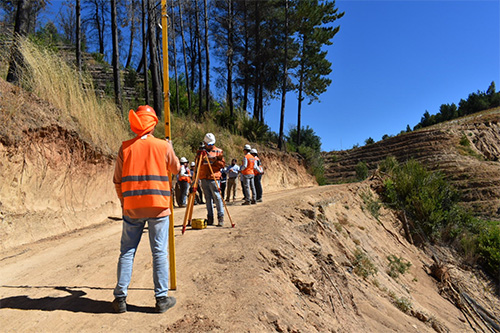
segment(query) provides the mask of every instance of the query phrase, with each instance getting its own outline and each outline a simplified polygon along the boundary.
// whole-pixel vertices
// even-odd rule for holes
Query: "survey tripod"
[[[219,184],[216,178],[209,160],[208,155],[205,149],[200,149],[197,154],[196,163],[196,171],[194,174],[192,184],[189,195],[185,213],[182,231],[182,235],[185,232],[187,224],[191,224],[194,203],[198,185],[199,175],[200,168],[204,158],[207,163],[210,169],[211,174],[215,183],[217,187],[217,191],[222,195]],[[233,222],[226,204],[224,199],[222,196],[221,199],[229,219],[233,228],[235,226],[234,222]],[[207,202],[207,204],[213,204],[208,202]]]

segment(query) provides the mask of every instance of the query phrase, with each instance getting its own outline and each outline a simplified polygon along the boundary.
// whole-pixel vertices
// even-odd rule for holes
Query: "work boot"
[[[256,200],[252,200],[251,203],[252,204],[256,204]]]
[[[218,222],[217,226],[219,227],[223,227],[224,221],[224,216],[222,215],[223,216],[218,216]]]
[[[117,297],[113,300],[112,305],[113,311],[117,313],[122,313],[127,312],[127,310],[126,297]]]
[[[176,303],[176,299],[174,297],[170,297],[164,296],[162,297],[157,297],[156,300],[156,306],[155,308],[156,312],[160,313],[164,313],[165,312],[169,309],[173,307]]]
[[[213,215],[212,217],[208,217],[207,220],[207,225],[213,225],[214,221]]]
[[[246,201],[241,205],[250,205],[250,201]]]

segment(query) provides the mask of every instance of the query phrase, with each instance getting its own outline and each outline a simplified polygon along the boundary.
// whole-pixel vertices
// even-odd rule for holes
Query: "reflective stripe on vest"
[[[152,207],[165,208],[170,208],[170,184],[168,174],[166,158],[168,146],[165,141],[153,137],[148,135],[146,138],[137,137],[131,140],[126,141],[122,143],[123,157],[122,181],[121,186],[124,199],[124,210]]]

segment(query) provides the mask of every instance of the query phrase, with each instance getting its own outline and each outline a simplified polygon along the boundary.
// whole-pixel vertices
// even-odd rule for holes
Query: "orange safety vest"
[[[223,150],[222,150],[214,146],[209,152],[207,149],[207,155],[209,159],[211,167],[213,171],[213,176],[210,170],[210,168],[206,159],[207,158],[203,158],[199,171],[199,179],[213,179],[214,176],[218,181],[221,177],[220,169],[225,166],[225,160],[218,161],[217,159],[218,155],[223,157]]]
[[[260,161],[259,157],[255,156],[254,155],[255,160],[254,171],[254,175],[258,175],[263,174],[263,170],[262,166],[259,166],[258,163]]]
[[[240,172],[244,175],[249,175],[254,174],[254,166],[255,160],[254,156],[249,153],[247,153],[244,158],[248,159],[247,160],[247,167],[243,170]]]
[[[191,176],[190,169],[188,168],[186,168],[186,176],[179,176],[179,181],[184,181],[190,183],[191,183]]]
[[[121,185],[124,202],[123,208],[126,210],[151,207],[170,208],[170,185],[168,174],[166,158],[168,146],[166,142],[149,135],[143,140],[140,136],[122,143],[123,159],[122,180]]]

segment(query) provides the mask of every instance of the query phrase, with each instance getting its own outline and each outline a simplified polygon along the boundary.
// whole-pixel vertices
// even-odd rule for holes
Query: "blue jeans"
[[[255,201],[256,199],[256,191],[254,181],[254,175],[252,174],[250,175],[243,175],[243,190],[245,198],[248,202],[252,200]]]
[[[114,297],[126,297],[132,274],[134,258],[147,220],[148,224],[149,237],[153,261],[153,276],[155,297],[167,296],[168,290],[169,267],[168,254],[169,226],[169,216],[157,218],[132,219],[123,215],[123,222],[120,251],[117,272],[117,284],[114,290]]]
[[[213,217],[213,203],[215,203],[217,210],[217,216],[224,216],[224,209],[221,194],[218,190],[217,185],[214,180],[206,179],[201,179],[201,183],[206,202],[205,202],[207,210],[207,217]]]

